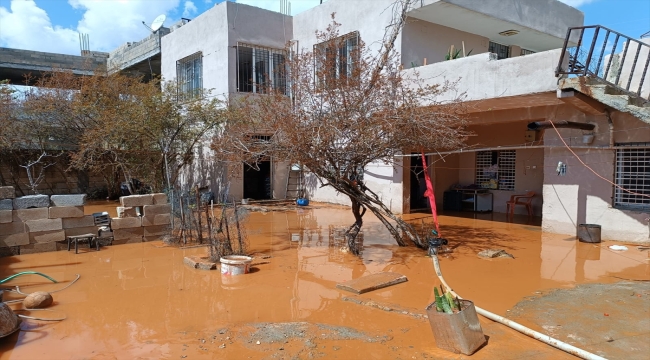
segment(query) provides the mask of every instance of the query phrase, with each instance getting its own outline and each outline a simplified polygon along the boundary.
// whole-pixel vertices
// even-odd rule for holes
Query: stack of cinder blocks
[[[171,206],[168,202],[166,194],[162,193],[157,194],[137,195],[125,196],[120,198],[121,206],[117,208],[118,217],[111,220],[111,227],[113,231],[114,242],[118,244],[157,240],[170,233],[171,215]]]
[[[0,188],[0,248],[4,248],[1,254],[8,255],[26,254],[35,252],[54,251],[63,248],[64,244],[56,244],[65,240],[67,236],[89,233],[97,233],[92,216],[84,215],[85,194],[75,195],[31,195],[15,198],[15,188],[9,186]]]

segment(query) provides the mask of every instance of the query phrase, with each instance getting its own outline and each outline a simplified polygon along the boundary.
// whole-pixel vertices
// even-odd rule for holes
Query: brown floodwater
[[[183,264],[184,256],[205,254],[206,248],[197,247],[184,249],[153,242],[104,247],[98,252],[84,248],[79,254],[64,251],[0,258],[0,277],[27,270],[41,271],[59,280],[61,284],[51,284],[36,276],[22,276],[2,286],[19,285],[23,292],[56,290],[68,284],[80,273],[80,280],[65,290],[54,293],[53,312],[33,312],[32,316],[68,316],[65,321],[50,323],[25,319],[19,333],[0,340],[0,359],[146,359],[150,358],[193,359],[331,358],[396,359],[467,358],[437,349],[427,320],[419,316],[433,299],[433,287],[440,285],[425,251],[410,247],[397,247],[378,221],[369,215],[364,226],[364,250],[359,259],[329,240],[329,226],[349,225],[352,218],[348,209],[330,206],[312,209],[282,212],[252,213],[246,223],[251,252],[255,255],[252,272],[242,276],[224,277],[217,271],[194,270]],[[625,279],[650,280],[649,254],[630,245],[627,252],[613,252],[606,247],[612,243],[591,244],[579,243],[573,237],[543,234],[536,223],[508,223],[498,214],[474,217],[441,216],[441,229],[454,251],[441,256],[441,267],[446,280],[459,294],[480,306],[501,315],[527,296],[557,288],[569,288],[582,283],[610,283]],[[560,359],[573,357],[481,317],[483,329],[490,341],[471,358],[482,359]],[[408,282],[357,296],[338,289],[335,284],[382,271],[392,271],[407,275]],[[516,259],[480,259],[475,254],[486,248],[501,248],[512,254]],[[407,215],[413,221],[429,220],[430,214]]]

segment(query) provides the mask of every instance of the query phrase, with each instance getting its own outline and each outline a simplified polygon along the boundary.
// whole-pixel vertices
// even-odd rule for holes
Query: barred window
[[[521,54],[519,55],[523,56],[533,54],[535,53],[535,51],[524,49],[522,47],[521,52]]]
[[[259,46],[243,44],[239,43],[237,47],[237,91],[241,92],[264,93],[268,93],[270,88],[286,95],[287,88],[286,83],[286,53],[284,50],[260,47]]]
[[[497,58],[498,60],[505,59],[510,57],[510,48],[509,46],[490,41],[489,43],[489,47],[488,52],[497,54]]]
[[[359,32],[352,32],[327,42],[314,45],[314,54],[316,63],[317,71],[320,75],[320,81],[328,81],[336,79],[341,79],[355,76],[354,72],[355,66],[358,62]]]
[[[176,65],[177,69],[178,92],[179,100],[183,101],[201,97],[202,93],[202,52],[198,52],[177,61]]]
[[[639,143],[635,144],[616,144],[622,147],[616,150],[616,169],[615,184],[632,192],[627,192],[617,187],[614,187],[614,203],[615,207],[646,211],[650,210],[650,143]]]
[[[476,166],[475,183],[484,188],[514,191],[515,188],[516,150],[502,150],[500,151],[481,151],[476,153]]]

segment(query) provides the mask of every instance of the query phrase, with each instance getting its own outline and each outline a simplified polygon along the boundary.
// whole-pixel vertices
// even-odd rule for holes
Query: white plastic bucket
[[[252,258],[248,256],[238,255],[232,255],[228,256],[220,257],[221,269],[221,274],[226,275],[239,275],[249,273],[250,269],[250,265],[252,261]]]

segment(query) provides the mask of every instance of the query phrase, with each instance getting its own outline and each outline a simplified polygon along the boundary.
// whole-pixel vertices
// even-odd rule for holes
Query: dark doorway
[[[410,210],[428,209],[427,198],[423,196],[426,189],[426,184],[424,176],[422,160],[421,155],[414,152],[410,158],[411,162],[410,171]]]
[[[247,165],[244,165],[245,168],[244,173],[244,198],[249,198],[259,200],[272,199],[271,182],[271,161],[261,161],[258,163],[259,171]]]

